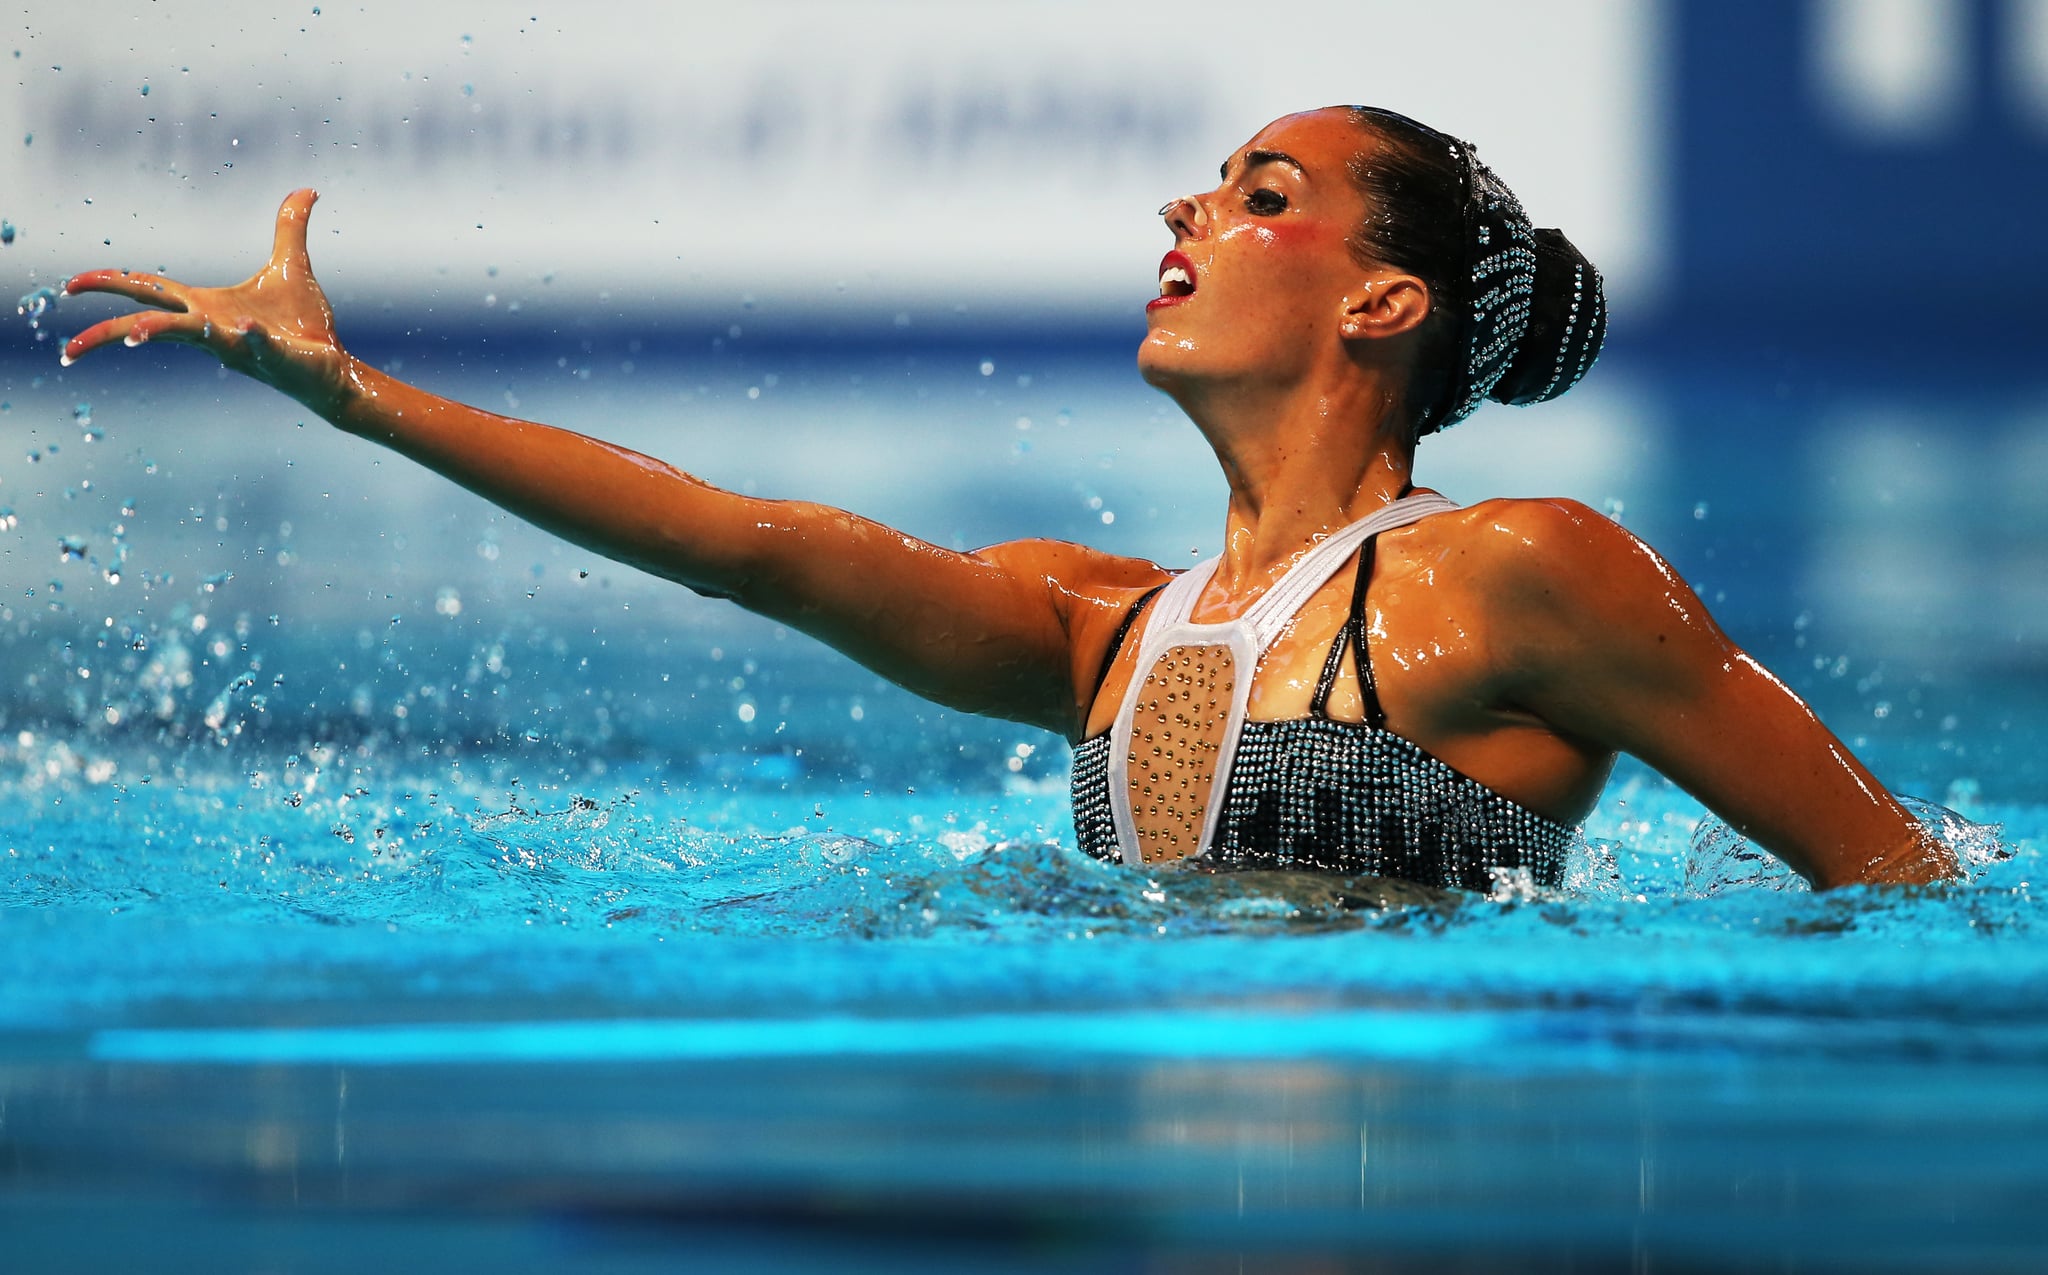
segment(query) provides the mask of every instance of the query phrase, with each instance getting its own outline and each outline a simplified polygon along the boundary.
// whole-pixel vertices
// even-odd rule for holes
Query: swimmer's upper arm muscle
[[[949,707],[1018,720],[1075,738],[1086,710],[1084,695],[1120,614],[1119,600],[1166,575],[1151,563],[1109,555],[1070,543],[1046,540],[1013,541],[969,553],[945,549],[844,511],[803,502],[753,501],[754,513],[725,586],[711,589],[822,640],[898,685]]]
[[[1820,887],[1883,881],[1922,881],[1955,874],[1955,864],[1797,696],[1721,632],[1695,594],[1660,556],[1608,519],[1573,501],[1502,502],[1489,532],[1502,594],[1512,603],[1496,629],[1510,697],[1560,731],[1642,758]]]

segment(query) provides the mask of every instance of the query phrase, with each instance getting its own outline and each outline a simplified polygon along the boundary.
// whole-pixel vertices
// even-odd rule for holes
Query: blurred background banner
[[[318,260],[339,291],[432,310],[440,322],[501,320],[510,308],[675,312],[751,297],[817,310],[963,307],[985,323],[1124,315],[1148,293],[1161,231],[1148,214],[1169,196],[1210,185],[1213,166],[1266,120],[1291,110],[1349,100],[1390,106],[1475,141],[1543,223],[1563,226],[1605,268],[1623,319],[1669,319],[1763,275],[1806,316],[1850,313],[1936,263],[1951,310],[2019,307],[2048,276],[2048,238],[2033,232],[2048,180],[2048,2],[2035,0],[1671,0],[1665,3],[1304,3],[1250,26],[1240,6],[1070,2],[952,5],[913,0],[564,8],[455,4],[31,3],[6,42],[11,74],[0,92],[0,195],[18,236],[1,259],[15,276],[61,277],[89,259],[231,276],[248,267],[283,189],[321,188]]]
[[[33,5],[9,41],[13,75],[0,100],[0,188],[23,235],[10,254],[13,267],[59,277],[87,258],[227,275],[246,270],[276,197],[301,184],[323,190],[315,259],[339,289],[460,318],[502,306],[671,310],[751,296],[811,309],[961,306],[994,323],[1058,313],[1127,314],[1151,294],[1164,236],[1150,212],[1171,196],[1212,185],[1215,166],[1269,118],[1334,101],[1383,103],[1474,138],[1545,223],[1572,227],[1630,302],[1651,294],[1661,267],[1664,120],[1653,74],[1661,56],[1655,9],[1582,0],[1552,4],[1304,3],[1247,31],[1242,5],[1059,1],[1007,4],[785,0],[746,4],[251,3],[114,3]]]
[[[42,292],[81,268],[124,264],[206,282],[241,277],[262,259],[279,197],[314,184],[313,257],[356,352],[442,393],[617,440],[749,493],[831,500],[948,546],[1052,534],[1177,565],[1217,550],[1224,488],[1200,439],[1130,365],[1167,236],[1153,211],[1170,196],[1212,186],[1217,163],[1275,115],[1337,101],[1386,105],[1473,140],[1543,224],[1559,225],[1605,269],[1616,307],[1607,355],[1581,389],[1539,409],[1489,408],[1422,448],[1418,475],[1454,496],[1569,495],[1615,516],[1667,553],[1727,626],[1863,748],[1950,720],[2000,731],[2048,670],[2048,393],[2040,298],[2048,282],[2048,0],[1714,0],[1237,5],[840,3],[605,5],[134,3],[30,4],[0,43],[0,272],[27,313],[0,338],[0,553],[0,714],[8,723],[176,721],[524,734],[583,704],[587,734],[772,752],[893,712],[961,734],[982,730],[904,699],[777,629],[569,547],[177,350],[109,351],[60,370],[54,341],[114,308]],[[251,714],[245,653],[294,674]],[[2040,749],[2015,746],[2002,766],[2031,777]]]

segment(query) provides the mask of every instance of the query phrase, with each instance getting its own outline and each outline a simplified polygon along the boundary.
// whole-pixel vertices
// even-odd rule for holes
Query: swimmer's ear
[[[1431,312],[1431,299],[1427,283],[1410,274],[1388,273],[1365,280],[1345,298],[1340,330],[1346,339],[1370,339],[1391,337],[1418,329]]]

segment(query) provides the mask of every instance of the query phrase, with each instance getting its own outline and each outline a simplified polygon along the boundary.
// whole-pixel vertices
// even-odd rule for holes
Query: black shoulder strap
[[[1341,669],[1343,656],[1347,647],[1355,647],[1361,696],[1366,722],[1376,728],[1384,726],[1384,718],[1371,668],[1364,618],[1364,602],[1374,563],[1377,536],[1365,540],[1360,549],[1356,580],[1347,618],[1332,643],[1310,704],[1311,712],[1318,718],[1328,718],[1328,703]]]
[[[1373,569],[1377,537],[1373,537],[1361,547],[1358,574],[1346,627],[1356,647],[1356,659],[1364,722],[1375,729],[1384,729],[1386,717],[1378,695],[1376,682],[1371,663],[1364,613],[1366,596]]]
[[[1108,673],[1141,612],[1166,585],[1161,584],[1145,592],[1130,608],[1113,637],[1098,672],[1090,699],[1090,705],[1099,696]]]
[[[1322,720],[1328,718],[1328,702],[1340,672],[1343,656],[1352,639],[1352,622],[1347,618],[1331,645],[1310,703],[1311,715]]]
[[[1372,673],[1364,619],[1364,602],[1373,567],[1377,538],[1375,534],[1361,545],[1356,579],[1348,617],[1331,646],[1311,701],[1311,711],[1317,718],[1328,718],[1327,705],[1339,674],[1346,646],[1355,646],[1365,723],[1377,728],[1384,728],[1385,716],[1378,697],[1376,683]],[[1404,483],[1396,499],[1405,497],[1414,490],[1412,481]]]

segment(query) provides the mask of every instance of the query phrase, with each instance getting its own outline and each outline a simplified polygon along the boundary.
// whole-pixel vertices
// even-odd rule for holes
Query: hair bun
[[[1603,344],[1607,317],[1602,275],[1558,229],[1538,228],[1534,230],[1536,267],[1529,324],[1515,356],[1488,396],[1500,402],[1523,406],[1553,398],[1576,385],[1597,358]]]

